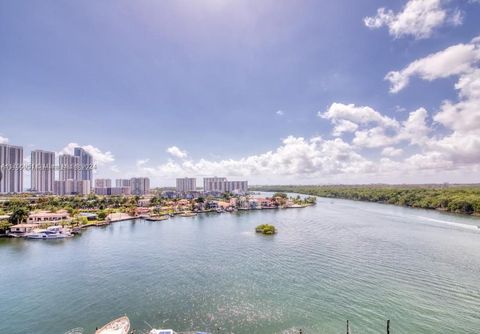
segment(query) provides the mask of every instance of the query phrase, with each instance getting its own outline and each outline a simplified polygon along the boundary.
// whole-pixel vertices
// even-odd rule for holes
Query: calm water
[[[344,321],[349,318],[354,333],[383,333],[385,319],[392,319],[393,333],[480,333],[480,239],[479,220],[427,211],[341,200],[319,199],[316,207],[275,211],[267,210],[234,214],[202,215],[192,218],[176,218],[162,222],[128,221],[85,231],[81,237],[60,241],[0,240],[0,333],[34,333],[61,334],[74,327],[83,327],[86,334],[115,317],[128,314],[135,329],[147,329],[146,321],[153,326],[183,330],[222,328],[221,333],[280,333],[292,328],[302,328],[305,333],[344,333]],[[254,235],[253,228],[260,223],[274,223],[280,231],[273,237]]]

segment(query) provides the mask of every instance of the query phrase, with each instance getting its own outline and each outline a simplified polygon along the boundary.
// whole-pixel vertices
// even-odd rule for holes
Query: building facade
[[[217,192],[222,193],[226,192],[245,193],[248,191],[248,181],[229,181],[224,177],[213,177],[211,178],[204,178],[204,192],[208,193],[209,192]]]
[[[19,193],[23,191],[23,147],[3,144],[0,144],[0,193]]]
[[[224,177],[213,177],[209,178],[204,178],[203,180],[204,192],[225,192],[225,182],[228,180]]]
[[[179,192],[189,192],[196,191],[196,178],[177,178],[176,181],[176,191]]]
[[[130,187],[101,187],[97,188],[97,186],[94,190],[96,195],[101,195],[106,196],[110,195],[115,196],[126,196],[131,194],[131,190]]]
[[[35,192],[42,193],[54,193],[55,169],[55,153],[47,151],[39,150],[35,150],[31,152],[31,190]]]
[[[95,182],[95,188],[110,188],[112,187],[112,183],[111,179],[96,179]]]
[[[59,155],[59,181],[74,180],[80,180],[80,162],[79,157],[67,154],[62,154],[64,155]]]
[[[149,193],[150,191],[150,182],[149,178],[141,177],[137,178],[133,178],[130,180],[131,194],[134,195],[144,195]]]
[[[55,195],[82,195],[82,196],[90,194],[91,190],[91,184],[89,180],[76,180],[71,179],[67,180],[60,180],[54,182],[54,191]]]
[[[115,186],[119,188],[124,187],[129,187],[131,186],[131,182],[130,179],[116,179],[115,182]]]
[[[79,173],[79,179],[82,180],[89,180],[91,185],[92,183],[93,185],[93,169],[94,163],[92,155],[87,152],[82,148],[81,147],[78,147],[74,148],[74,156],[78,157],[79,159],[80,168]]]

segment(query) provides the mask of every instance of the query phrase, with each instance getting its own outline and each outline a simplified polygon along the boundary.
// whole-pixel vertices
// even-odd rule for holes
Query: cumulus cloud
[[[0,137],[0,144],[4,144],[8,143],[9,139],[5,137],[1,136]]]
[[[392,91],[395,92],[406,87],[411,76],[418,76],[422,79],[429,81],[454,76],[459,78],[454,87],[458,93],[458,101],[443,100],[438,112],[432,116],[433,121],[442,125],[448,133],[429,138],[430,129],[426,123],[426,111],[419,109],[415,114],[411,114],[409,118],[404,124],[404,136],[410,136],[411,140],[423,146],[424,151],[407,158],[406,163],[413,163],[420,167],[452,168],[480,163],[480,70],[479,66],[480,56],[480,41],[478,37],[466,44],[460,44],[449,47],[444,50],[415,61],[399,72],[391,72],[386,76],[392,83]]]
[[[409,0],[401,11],[397,13],[391,10],[384,8],[379,8],[375,16],[364,18],[364,24],[371,29],[377,29],[387,25],[390,34],[396,38],[410,35],[417,39],[422,39],[430,37],[436,29],[443,25],[449,24],[452,25],[461,25],[463,18],[462,12],[456,10],[452,10],[445,8],[446,0]]]
[[[480,52],[478,44],[460,44],[449,47],[442,51],[429,55],[426,57],[413,62],[403,69],[399,71],[391,71],[384,77],[391,83],[390,92],[397,93],[407,86],[411,78],[417,76],[424,80],[432,81],[436,79],[450,77],[448,76],[458,75],[469,72],[480,59]]]
[[[369,106],[356,106],[352,104],[333,103],[326,112],[317,114],[322,118],[330,120],[334,126],[332,134],[335,136],[340,136],[346,132],[350,132],[354,134],[352,142],[355,146],[370,148],[376,148],[394,145],[402,141],[407,141],[411,144],[422,144],[425,140],[430,130],[426,122],[427,112],[423,107],[410,113],[408,119],[402,122],[382,114]]]
[[[382,150],[381,154],[384,156],[393,157],[397,157],[403,154],[403,149],[399,148],[391,147],[386,147]]]
[[[172,156],[176,158],[183,159],[187,157],[188,155],[186,151],[182,150],[176,146],[172,146],[172,147],[167,148],[166,152],[170,154]]]
[[[281,110],[277,110],[276,113],[276,115],[281,116],[285,115],[284,114],[284,111]]]
[[[341,139],[325,140],[320,137],[314,137],[308,140],[304,138],[288,136],[276,150],[257,155],[248,156],[237,160],[229,159],[217,161],[203,159],[197,160],[170,161],[155,167],[147,167],[145,163],[136,166],[142,171],[155,176],[173,176],[181,174],[188,175],[219,175],[238,176],[265,175],[269,174],[280,175],[311,176],[328,175],[342,173],[356,173],[373,171],[374,165],[355,151],[353,147]]]
[[[99,165],[103,165],[111,163],[115,160],[114,155],[109,151],[104,151],[92,145],[80,145],[76,143],[69,143],[58,153],[63,154],[69,154],[74,155],[74,147],[81,147],[87,152],[92,155],[94,162]]]

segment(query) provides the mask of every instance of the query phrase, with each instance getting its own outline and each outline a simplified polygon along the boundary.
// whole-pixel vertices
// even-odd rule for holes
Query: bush
[[[261,233],[267,235],[272,235],[276,233],[276,229],[275,226],[267,224],[263,224],[258,226],[257,226],[255,230],[257,233]]]

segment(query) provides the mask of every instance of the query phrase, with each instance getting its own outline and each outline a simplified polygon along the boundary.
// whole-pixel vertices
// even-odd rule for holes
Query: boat
[[[38,230],[34,232],[29,233],[25,235],[25,238],[30,239],[44,239],[42,240],[51,239],[60,239],[67,238],[72,236],[72,233],[68,230],[64,228],[61,226],[51,226],[46,229],[42,230]]]
[[[128,317],[127,316],[123,316],[108,323],[99,329],[95,330],[95,334],[128,334],[130,329],[130,322]]]
[[[151,334],[177,334],[176,332],[171,329],[153,329],[148,333]]]

